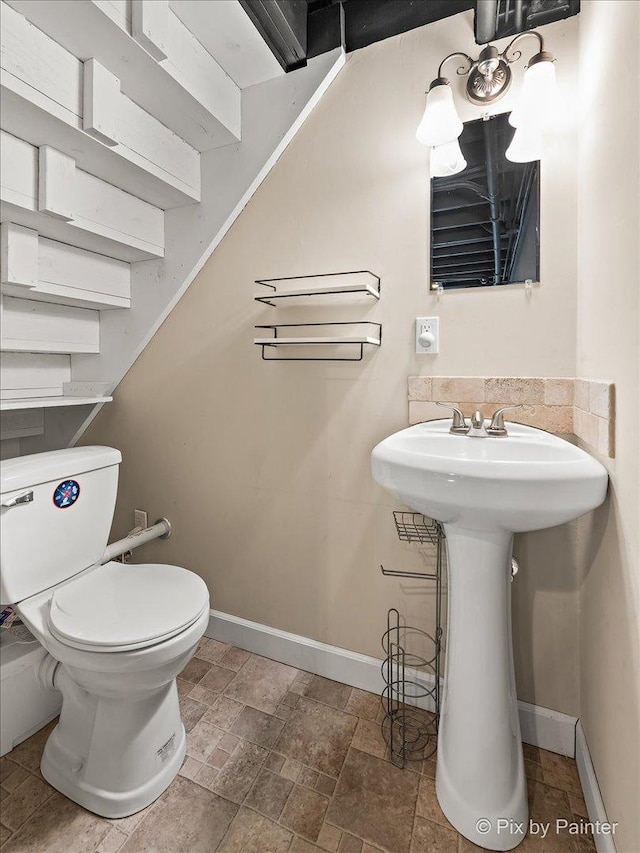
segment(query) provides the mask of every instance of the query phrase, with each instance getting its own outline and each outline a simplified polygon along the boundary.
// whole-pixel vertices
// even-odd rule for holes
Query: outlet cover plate
[[[439,317],[426,317],[422,318],[416,318],[415,331],[415,352],[422,354],[437,354],[439,351]],[[428,332],[433,335],[434,341],[431,346],[426,347],[420,342],[419,338],[424,332]]]

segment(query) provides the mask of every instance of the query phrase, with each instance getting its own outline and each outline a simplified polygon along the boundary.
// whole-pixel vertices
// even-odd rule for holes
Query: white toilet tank
[[[107,544],[115,507],[119,465],[122,457],[119,451],[110,447],[95,446],[66,449],[20,457],[3,461],[0,473],[1,510],[0,565],[0,605],[14,604],[65,580],[99,561]]]

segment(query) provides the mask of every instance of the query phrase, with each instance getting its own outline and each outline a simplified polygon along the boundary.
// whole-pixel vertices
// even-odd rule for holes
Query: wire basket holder
[[[382,647],[385,654],[381,669],[385,685],[382,694],[383,711],[382,733],[390,752],[391,761],[402,768],[409,762],[426,760],[436,752],[441,693],[442,613],[442,591],[444,567],[444,530],[438,522],[418,513],[394,511],[393,515],[399,540],[429,546],[435,551],[435,570],[431,572],[407,572],[380,568],[385,576],[427,580],[435,582],[435,630],[433,636],[418,627],[404,624],[397,608],[391,608],[387,615],[387,628],[382,637]]]

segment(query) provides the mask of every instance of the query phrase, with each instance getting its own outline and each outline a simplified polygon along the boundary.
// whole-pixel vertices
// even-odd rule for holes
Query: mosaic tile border
[[[524,408],[510,412],[508,419],[559,434],[574,434],[601,455],[613,458],[615,454],[615,385],[610,382],[570,377],[504,377],[448,376],[408,376],[409,423],[414,424],[442,416],[442,409],[435,405],[435,401],[446,402],[459,406],[468,414],[477,409],[487,418],[500,406],[523,404]]]

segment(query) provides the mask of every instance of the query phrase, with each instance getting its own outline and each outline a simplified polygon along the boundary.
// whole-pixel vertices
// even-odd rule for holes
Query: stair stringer
[[[112,393],[195,278],[346,62],[344,49],[340,48],[311,60],[305,68],[242,90],[243,142],[201,153],[202,201],[197,205],[165,211],[165,255],[163,259],[133,263],[131,270],[132,306],[126,311],[102,312],[99,355],[73,355],[71,378],[72,382],[99,381],[110,383],[107,393]],[[103,406],[45,410],[44,435],[22,438],[20,445],[21,455],[75,445]]]

